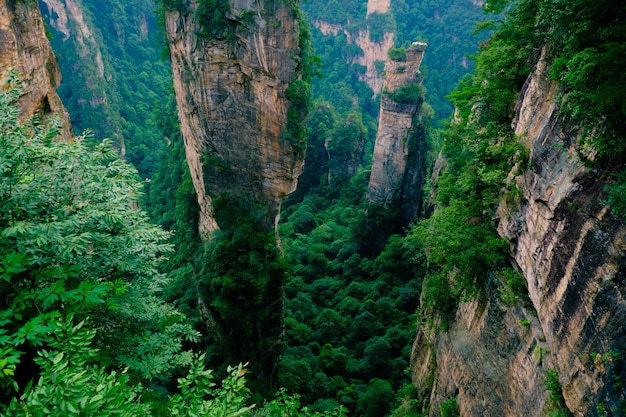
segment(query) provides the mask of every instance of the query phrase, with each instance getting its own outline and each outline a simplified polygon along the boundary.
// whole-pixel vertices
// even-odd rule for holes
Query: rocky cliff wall
[[[365,71],[359,74],[359,79],[367,84],[373,91],[375,95],[381,94],[383,86],[383,76],[377,68],[377,63],[385,63],[388,59],[388,51],[394,46],[396,37],[394,31],[384,32],[382,39],[372,40],[370,31],[367,27],[352,33],[347,30],[340,25],[327,23],[321,20],[313,20],[312,24],[319,29],[326,36],[330,35],[335,36],[341,32],[347,37],[348,43],[356,45],[363,51],[362,55],[350,57],[351,63],[361,65],[365,67]],[[367,3],[367,19],[374,13],[381,15],[389,15],[391,11],[391,4],[390,0],[369,0]]]
[[[421,190],[425,174],[424,167],[425,144],[423,132],[416,117],[422,102],[422,95],[415,95],[407,99],[394,99],[393,93],[398,93],[401,89],[412,88],[416,93],[421,82],[419,67],[427,44],[415,43],[406,50],[406,59],[399,61],[389,60],[385,68],[385,79],[384,92],[381,102],[377,136],[374,148],[372,167],[368,188],[367,199],[370,204],[386,207],[403,208],[402,213],[410,222],[420,210]]]
[[[626,377],[624,351],[626,344],[626,275],[625,241],[626,227],[624,219],[613,216],[603,202],[606,198],[605,181],[610,173],[621,166],[615,162],[597,158],[594,151],[585,148],[575,130],[562,124],[555,106],[555,99],[560,92],[558,85],[547,77],[548,66],[543,58],[526,83],[516,110],[515,131],[523,140],[530,152],[530,167],[516,179],[517,187],[523,192],[524,200],[520,207],[511,207],[502,202],[499,212],[499,233],[512,241],[512,252],[527,281],[529,294],[547,340],[548,348],[553,355],[567,406],[575,416],[590,416],[598,413],[598,405],[602,403],[611,415],[618,415],[625,402],[621,379]]]
[[[385,33],[382,41],[376,41],[372,40],[368,31],[360,31],[354,39],[349,38],[352,42],[360,47],[364,54],[353,58],[353,63],[365,66],[365,72],[359,75],[359,79],[367,84],[373,91],[375,95],[381,94],[383,86],[383,76],[376,67],[377,62],[385,63],[388,59],[387,55],[389,50],[395,45],[395,33]]]
[[[4,79],[12,69],[16,70],[23,82],[23,94],[19,101],[19,106],[22,118],[26,119],[36,114],[46,117],[52,115],[59,117],[63,123],[62,137],[68,141],[72,135],[69,117],[55,89],[59,86],[61,76],[57,62],[45,33],[45,28],[37,2],[23,1],[1,0],[0,5],[0,80]]]
[[[274,0],[261,1],[231,0],[229,4],[228,26],[222,36],[200,36],[201,27],[193,15],[198,5],[195,1],[185,2],[188,12],[172,11],[167,13],[166,23],[171,55],[175,91],[188,162],[201,209],[200,231],[205,235],[218,228],[212,203],[217,198],[245,201],[249,208],[248,214],[260,220],[268,231],[275,228],[282,200],[296,188],[297,179],[303,168],[303,156],[297,145],[291,142],[286,135],[289,101],[286,90],[297,74],[296,56],[299,52],[299,25],[289,2]]]
[[[542,58],[526,83],[518,101],[514,123],[515,131],[530,152],[530,164],[517,176],[510,175],[523,196],[521,203],[501,202],[497,214],[499,233],[510,240],[514,261],[524,275],[528,288],[528,300],[507,306],[493,282],[475,301],[462,303],[447,331],[432,332],[430,326],[421,326],[413,349],[412,364],[414,383],[423,390],[422,397],[431,404],[429,416],[440,416],[439,404],[451,398],[456,398],[461,416],[548,416],[555,406],[544,386],[547,370],[556,369],[566,406],[574,416],[624,415],[623,380],[625,376],[624,348],[626,344],[626,302],[625,222],[612,215],[603,202],[606,198],[604,180],[622,165],[612,161],[598,159],[593,151],[584,147],[574,128],[566,128],[560,119],[555,102],[561,91],[559,85],[547,77],[547,62]]]
[[[103,79],[105,76],[105,69],[101,50],[90,28],[85,19],[82,5],[76,0],[41,0],[48,10],[49,15],[51,16],[49,20],[52,27],[62,34],[62,42],[68,41],[71,37],[75,37],[77,45],[77,52],[81,59],[86,60],[92,60],[95,65],[97,75]]]

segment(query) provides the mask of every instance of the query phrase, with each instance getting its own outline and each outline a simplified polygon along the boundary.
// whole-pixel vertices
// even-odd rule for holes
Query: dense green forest
[[[161,35],[157,34],[156,6],[152,0],[134,0],[129,2],[89,0],[80,3],[80,16],[67,7],[69,21],[65,25],[67,33],[59,29],[62,25],[53,23],[59,21],[54,10],[49,10],[45,2],[39,2],[42,12],[47,21],[51,44],[61,66],[62,80],[58,93],[69,112],[74,131],[80,134],[86,130],[92,131],[96,142],[108,137],[127,161],[136,167],[142,179],[150,177],[156,165],[156,151],[163,141],[155,111],[164,107],[171,81],[169,62],[161,57],[164,49]],[[82,20],[88,29],[77,26]]]
[[[0,94],[0,234],[0,322],[0,409],[4,415],[135,415],[288,416],[293,415],[428,416],[431,385],[413,386],[408,367],[416,326],[445,331],[459,303],[489,285],[512,304],[527,297],[523,276],[509,265],[508,242],[497,235],[493,218],[499,200],[521,203],[521,192],[506,179],[512,166],[528,167],[528,156],[510,127],[518,94],[545,46],[552,76],[565,87],[559,103],[564,122],[587,133],[585,141],[599,151],[598,164],[624,165],[626,11],[619,1],[563,0],[496,0],[484,3],[485,15],[469,1],[392,1],[398,46],[417,39],[429,41],[423,70],[428,102],[420,116],[426,125],[431,164],[440,150],[447,167],[428,187],[435,191],[428,205],[433,209],[399,232],[385,233],[398,214],[366,206],[365,198],[378,112],[377,100],[346,58],[358,53],[343,35],[325,36],[312,27],[312,43],[321,61],[321,77],[314,81],[314,103],[309,114],[306,165],[298,190],[285,202],[278,230],[282,252],[276,250],[274,233],[264,234],[244,222],[224,233],[218,245],[202,244],[197,227],[199,207],[189,174],[166,62],[160,60],[153,5],[142,2],[85,2],[99,39],[110,79],[99,87],[108,95],[107,108],[85,106],[78,93],[97,70],[57,33],[52,37],[66,78],[60,92],[77,131],[94,130],[69,144],[56,141],[56,122],[18,121],[16,101],[21,91],[18,77],[10,78]],[[229,354],[205,328],[198,303],[201,286],[221,285],[235,275],[246,275],[247,283],[216,303],[246,323],[247,305],[231,301],[254,299],[254,279],[268,279],[274,272],[258,265],[286,270],[284,348],[273,385],[265,388],[242,364],[229,363]],[[302,5],[307,17],[344,25],[349,32],[366,26],[364,2],[311,0]],[[610,179],[608,204],[615,213],[626,214],[626,175],[623,169]],[[557,378],[547,379],[554,415],[567,415]],[[455,397],[441,403],[440,416],[459,415]],[[136,16],[149,16],[150,37],[137,33]],[[133,168],[118,157],[122,142]],[[474,21],[481,21],[482,32],[473,37]],[[128,31],[127,43],[118,42],[119,32]],[[242,258],[264,260],[236,266]],[[446,121],[456,107],[456,121]]]

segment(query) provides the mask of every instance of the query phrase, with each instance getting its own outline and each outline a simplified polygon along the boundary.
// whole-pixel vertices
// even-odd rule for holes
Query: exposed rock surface
[[[394,46],[395,40],[395,33],[391,32],[384,33],[382,41],[372,41],[369,30],[359,32],[358,36],[352,41],[363,50],[363,55],[354,58],[354,62],[366,67],[365,73],[359,75],[360,80],[364,82],[370,86],[376,95],[382,91],[383,83],[383,76],[376,67],[377,62],[383,63],[387,62],[388,58],[387,53]],[[367,18],[374,13],[382,14],[381,15],[390,13],[391,0],[369,0],[367,3]]]
[[[439,416],[439,404],[452,398],[457,398],[461,416],[541,416],[546,391],[543,386],[546,343],[537,319],[521,306],[509,306],[500,299],[497,289],[482,292],[474,301],[462,303],[449,329],[434,336],[426,326],[420,330],[420,335],[416,341],[412,360],[413,378],[419,388],[432,388],[423,393],[432,405],[429,416]],[[523,327],[519,321],[526,323]]]
[[[166,24],[177,104],[188,164],[200,207],[199,230],[203,239],[210,241],[219,240],[218,228],[226,233],[242,226],[238,233],[274,232],[277,225],[281,203],[295,189],[304,164],[303,145],[293,139],[293,124],[301,109],[295,104],[309,98],[301,93],[306,87],[300,77],[300,29],[295,2],[277,0],[219,0],[218,5],[228,9],[221,25],[207,28],[199,18],[198,2],[185,0],[182,9],[166,11]],[[282,346],[284,305],[283,274],[277,271],[270,276],[258,277],[250,282],[252,297],[263,298],[250,304],[233,306],[245,313],[228,312],[212,304],[212,298],[224,292],[208,284],[206,293],[200,294],[205,322],[230,360],[250,362],[253,378],[266,389],[271,385]],[[247,235],[250,241],[259,241],[255,236]],[[251,231],[242,227],[254,223]],[[260,271],[244,271],[253,276]],[[261,264],[270,260],[260,259]],[[215,279],[206,277],[213,284]]]
[[[67,140],[71,137],[71,128],[67,112],[63,106],[56,91],[61,77],[58,65],[47,38],[41,14],[37,3],[29,2],[0,0],[0,80],[4,79],[12,68],[16,70],[23,82],[23,94],[19,101],[20,116],[25,119],[37,114],[44,116],[54,115],[60,118],[63,123],[62,137]]]
[[[364,74],[359,74],[359,79],[367,84],[373,90],[375,95],[380,94],[383,87],[383,76],[376,67],[377,62],[384,63],[388,60],[388,51],[394,46],[395,40],[395,33],[385,33],[382,41],[378,42],[371,40],[370,35],[368,31],[360,31],[358,35],[352,41],[361,48],[363,54],[353,58],[353,63],[359,64],[365,66],[366,70]]]
[[[63,34],[63,42],[67,41],[70,37],[74,36],[79,47],[78,52],[79,56],[84,59],[89,55],[93,55],[93,59],[96,65],[97,73],[100,77],[104,78],[105,74],[104,64],[101,51],[88,25],[85,20],[81,4],[75,0],[40,0],[46,5],[51,16],[50,23],[56,30]]]
[[[622,219],[613,216],[603,202],[606,198],[603,181],[615,166],[602,160],[595,161],[595,154],[584,149],[575,132],[562,127],[553,101],[559,92],[557,84],[547,77],[547,65],[542,59],[526,84],[518,104],[514,131],[523,138],[530,152],[530,167],[517,180],[517,185],[523,192],[525,200],[521,207],[507,207],[503,202],[499,211],[500,223],[499,232],[512,241],[512,252],[526,279],[530,298],[536,310],[550,350],[556,356],[555,366],[559,374],[566,403],[575,416],[589,416],[597,413],[597,405],[602,403],[615,414],[619,408],[621,379],[626,377],[623,354],[626,343],[626,275],[625,241],[626,225]],[[605,366],[598,366],[594,358],[605,357]],[[619,352],[620,359],[611,352]]]
[[[416,42],[406,50],[406,60],[399,61],[389,60],[386,66],[384,93],[381,102],[378,129],[367,196],[368,203],[381,206],[399,208],[408,221],[413,220],[420,209],[421,193],[425,173],[424,164],[425,146],[423,132],[416,116],[422,103],[422,96],[416,97],[409,102],[399,102],[392,99],[390,94],[406,87],[417,86],[421,83],[419,67],[427,44]]]
[[[106,22],[95,20],[89,9],[90,5],[80,0],[40,0],[41,9],[50,29],[55,35],[51,42],[53,47],[60,56],[64,56],[60,63],[65,79],[72,81],[61,86],[60,92],[64,102],[71,113],[75,129],[92,131],[97,139],[111,138],[124,159],[126,151],[120,121],[120,107],[117,99],[112,97],[115,93],[111,94],[111,82],[116,75],[110,60],[106,59],[106,49],[112,45],[107,45],[101,33]],[[123,45],[124,39],[119,39],[119,43]],[[96,120],[90,115],[98,115]]]
[[[250,214],[261,220],[267,230],[275,228],[282,200],[296,188],[297,179],[303,168],[303,155],[285,136],[289,101],[285,93],[296,72],[294,56],[298,54],[298,23],[288,2],[231,0],[229,21],[238,27],[233,38],[197,36],[200,28],[192,15],[197,5],[194,1],[186,2],[189,13],[168,12],[166,22],[171,54],[174,84],[188,162],[201,209],[200,231],[205,235],[218,228],[213,211],[212,199],[224,197],[245,200],[253,207]],[[240,17],[245,13],[253,19],[245,24]]]
[[[364,28],[355,33],[351,33],[340,25],[330,23],[319,20],[313,20],[312,24],[319,29],[325,35],[337,36],[340,31],[347,37],[348,43],[356,45],[363,51],[362,55],[350,57],[351,63],[361,65],[365,67],[365,72],[359,75],[359,79],[367,84],[373,91],[375,95],[381,94],[383,85],[383,75],[377,67],[377,63],[384,64],[388,59],[388,51],[394,46],[395,40],[395,33],[391,32],[384,33],[383,39],[379,41],[372,40],[368,29]],[[390,13],[390,0],[369,0],[367,3],[367,16],[369,17],[372,13],[385,14]]]
[[[391,0],[369,0],[367,4],[367,16],[375,12],[382,14],[389,12],[390,8]]]
[[[595,153],[582,147],[575,129],[566,129],[559,119],[555,102],[560,90],[558,84],[547,77],[547,66],[543,58],[528,79],[518,101],[514,129],[530,152],[530,166],[513,179],[523,194],[523,203],[509,205],[503,200],[498,210],[499,233],[510,240],[512,253],[528,284],[528,302],[514,307],[503,305],[497,290],[486,291],[474,302],[461,304],[448,330],[433,334],[426,325],[419,330],[412,357],[413,381],[419,387],[424,387],[423,397],[431,401],[430,416],[440,416],[439,403],[456,396],[461,416],[547,416],[553,405],[544,386],[547,369],[557,370],[567,408],[576,416],[623,415],[626,335],[626,302],[625,222],[611,214],[603,202],[607,198],[603,180],[617,167],[609,161],[597,160]]]

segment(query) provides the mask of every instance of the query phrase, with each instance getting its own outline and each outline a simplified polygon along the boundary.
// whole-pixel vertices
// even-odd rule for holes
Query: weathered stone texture
[[[368,203],[390,208],[404,206],[402,211],[409,221],[413,220],[420,208],[421,192],[425,172],[423,159],[425,151],[424,137],[419,125],[416,121],[416,115],[421,105],[421,100],[410,103],[398,103],[383,94],[381,103],[378,129],[367,196]],[[399,62],[391,60],[387,63],[384,90],[386,92],[393,92],[408,85],[421,83],[419,68],[421,63],[426,44],[416,43],[406,50],[406,61]]]
[[[46,117],[54,115],[60,118],[63,123],[62,136],[66,141],[71,137],[71,128],[68,114],[60,100],[56,90],[59,85],[61,76],[57,62],[45,33],[44,24],[37,3],[7,0],[0,2],[0,80],[4,79],[12,68],[16,70],[23,82],[23,93],[19,101],[20,117],[26,119],[36,114]]]
[[[170,48],[175,91],[188,162],[201,209],[200,231],[205,235],[218,228],[211,203],[213,199],[227,195],[231,198],[248,201],[261,212],[255,214],[268,230],[275,227],[282,200],[296,188],[297,179],[303,168],[303,157],[284,135],[286,129],[288,102],[285,91],[297,72],[294,56],[298,54],[298,23],[288,2],[272,1],[231,1],[230,22],[237,26],[232,38],[211,38],[198,35],[199,27],[193,16],[196,5],[195,1],[188,2],[189,13],[168,12],[166,22]],[[251,13],[253,23],[244,23],[237,20],[242,12]]]
[[[434,335],[424,328],[418,332],[412,360],[413,380],[418,385],[431,378],[434,386],[425,396],[431,400],[430,416],[439,416],[438,403],[457,396],[461,416],[547,416],[552,404],[544,387],[546,369],[557,369],[567,407],[577,417],[598,415],[598,405],[602,402],[611,415],[620,415],[620,401],[624,394],[620,384],[625,376],[623,352],[626,345],[626,279],[625,274],[626,226],[623,219],[613,216],[603,202],[607,198],[603,180],[621,165],[598,159],[594,151],[584,148],[574,127],[566,130],[559,117],[555,102],[560,86],[547,76],[548,65],[542,58],[525,84],[517,105],[514,129],[530,152],[530,166],[517,176],[511,176],[523,194],[522,203],[508,205],[503,199],[497,211],[498,231],[511,242],[512,255],[527,281],[529,301],[506,307],[495,290],[486,291],[475,301],[460,306],[448,330]],[[520,319],[527,320],[525,327],[520,324]]]
[[[577,416],[594,415],[597,403],[604,402],[607,407],[617,409],[618,401],[612,393],[615,384],[612,373],[598,368],[592,359],[596,354],[603,355],[611,350],[622,351],[626,345],[626,308],[624,302],[626,291],[624,279],[625,263],[624,257],[626,226],[621,218],[614,217],[603,203],[606,198],[603,179],[618,166],[608,166],[605,161],[597,160],[595,152],[584,149],[575,130],[563,127],[556,110],[555,98],[559,91],[558,85],[547,77],[548,64],[542,59],[526,84],[518,105],[514,131],[523,138],[530,152],[530,168],[515,180],[524,195],[524,203],[519,207],[507,207],[503,202],[499,210],[499,232],[511,240],[514,258],[526,277],[529,294],[546,337],[549,349],[556,357],[555,366],[559,373],[567,406]]]

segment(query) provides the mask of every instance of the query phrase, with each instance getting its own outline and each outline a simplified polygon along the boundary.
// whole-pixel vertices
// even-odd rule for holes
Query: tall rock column
[[[530,152],[530,165],[516,180],[516,185],[523,193],[524,201],[517,205],[502,201],[498,212],[500,233],[511,241],[512,254],[524,275],[528,285],[528,292],[546,337],[550,352],[558,359],[555,364],[567,406],[575,416],[595,415],[598,404],[603,404],[609,416],[623,413],[623,380],[626,376],[626,360],[624,356],[626,341],[626,309],[624,301],[626,294],[626,225],[622,217],[613,215],[606,205],[605,179],[617,170],[623,169],[623,160],[598,157],[595,151],[582,147],[579,132],[563,124],[556,104],[562,87],[548,76],[550,65],[545,49],[542,58],[524,86],[517,104],[514,129]]]
[[[46,36],[43,20],[37,2],[29,2],[0,0],[0,80],[3,80],[11,69],[16,70],[23,82],[23,92],[19,101],[20,115],[24,120],[36,114],[46,117],[54,114],[63,121],[62,135],[67,141],[71,136],[71,128],[68,115],[56,91],[59,85],[61,76],[57,62]]]
[[[213,199],[227,196],[233,200],[244,200],[259,206],[260,213],[249,213],[261,221],[268,230],[274,228],[282,200],[296,188],[297,179],[303,168],[303,147],[287,137],[288,110],[291,104],[287,92],[289,86],[298,76],[299,25],[290,2],[270,0],[264,1],[220,0],[212,3],[223,3],[226,14],[221,22],[201,22],[200,2],[183,0],[185,11],[174,10],[168,11],[166,23],[171,55],[174,84],[188,162],[201,209],[200,231],[206,234],[219,228],[212,204]]]
[[[415,118],[423,101],[419,68],[426,47],[424,43],[415,42],[405,51],[394,56],[387,62],[385,82],[381,102],[378,131],[374,149],[372,168],[368,189],[367,200],[370,204],[400,210],[405,224],[414,219],[421,206],[421,189],[424,179],[424,159],[425,145],[423,128]]]
[[[297,2],[273,0],[182,0],[179,5],[166,11],[166,25],[172,64],[173,79],[188,164],[200,207],[199,231],[208,245],[196,274],[200,284],[200,300],[206,320],[230,361],[250,361],[254,377],[269,382],[281,348],[283,311],[282,284],[284,275],[274,234],[282,201],[296,188],[298,175],[302,172],[305,142],[304,116],[308,108],[310,89],[306,67],[306,47],[300,44],[308,33],[302,27]]]

